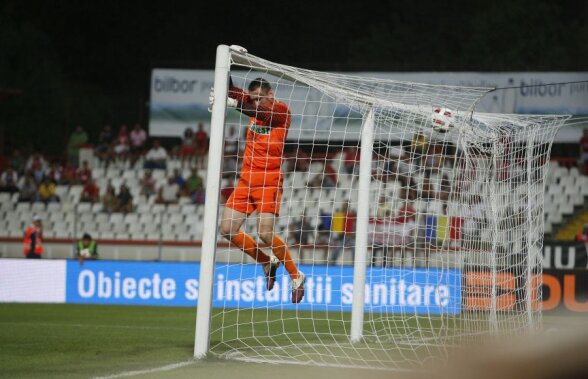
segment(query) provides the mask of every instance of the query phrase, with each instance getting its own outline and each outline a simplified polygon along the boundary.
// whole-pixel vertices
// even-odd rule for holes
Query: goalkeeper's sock
[[[257,244],[251,236],[242,231],[235,235],[230,240],[245,253],[254,259],[255,261],[264,265],[270,263],[270,258],[261,250],[259,248]]]
[[[285,243],[281,238],[276,235],[274,235],[272,243],[272,250],[275,256],[281,261],[282,261],[292,280],[298,279],[298,270],[292,258],[288,248]]]

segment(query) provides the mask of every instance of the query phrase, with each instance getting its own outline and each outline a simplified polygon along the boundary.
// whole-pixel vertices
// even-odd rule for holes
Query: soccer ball
[[[454,127],[454,122],[453,111],[447,108],[435,107],[432,113],[432,127],[434,131],[441,133],[447,133],[450,129]]]
[[[80,255],[84,258],[89,258],[91,255],[89,249],[82,249],[80,253]]]

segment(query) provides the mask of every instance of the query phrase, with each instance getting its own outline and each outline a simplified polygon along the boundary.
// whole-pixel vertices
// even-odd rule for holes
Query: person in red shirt
[[[42,220],[40,216],[34,214],[32,225],[27,228],[24,235],[23,252],[26,258],[31,259],[37,259],[41,258],[44,248],[42,244]]]
[[[86,185],[92,177],[92,172],[88,165],[88,161],[83,161],[82,167],[77,170],[76,173],[76,177],[78,182],[83,185]]]
[[[203,167],[203,163],[204,157],[208,151],[208,135],[204,129],[204,126],[201,122],[198,127],[198,131],[194,134],[194,145],[195,149],[194,152],[196,159],[196,165],[202,167]]]
[[[263,266],[268,291],[274,287],[276,271],[281,261],[291,277],[292,303],[298,303],[303,299],[305,276],[297,267],[285,242],[274,231],[275,217],[279,215],[282,192],[283,175],[281,169],[285,141],[291,122],[291,115],[288,105],[275,99],[270,83],[262,78],[257,78],[250,83],[247,91],[234,86],[230,79],[227,105],[236,108],[242,113],[250,117],[247,126],[246,142],[242,160],[240,180],[226,203],[219,232],[226,238]],[[263,242],[270,246],[274,254],[271,258],[262,251],[252,237],[244,232],[241,227],[247,217],[256,211],[258,212],[258,235]]]
[[[97,186],[92,178],[90,178],[84,188],[81,194],[80,202],[86,202],[95,203],[100,201],[100,194],[99,187]]]

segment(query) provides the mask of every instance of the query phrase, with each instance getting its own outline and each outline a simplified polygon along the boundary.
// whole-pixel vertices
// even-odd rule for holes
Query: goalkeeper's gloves
[[[215,99],[214,94],[214,87],[211,87],[211,89],[209,95],[209,104],[208,111],[212,113],[212,108],[214,104]],[[231,108],[235,108],[239,105],[237,100],[230,97],[227,97],[227,107]]]

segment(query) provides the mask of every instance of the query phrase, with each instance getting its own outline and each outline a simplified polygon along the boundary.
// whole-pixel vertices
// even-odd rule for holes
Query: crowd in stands
[[[141,194],[147,198],[154,197],[156,203],[167,204],[177,203],[181,197],[188,197],[193,204],[203,204],[205,197],[203,179],[198,172],[203,166],[208,147],[208,136],[202,124],[198,125],[198,130],[194,133],[191,128],[187,128],[180,143],[167,150],[158,139],[154,139],[149,143],[146,131],[138,123],[129,131],[127,125],[121,125],[118,132],[114,132],[110,125],[105,125],[99,135],[97,141],[91,141],[83,127],[78,125],[69,137],[66,148],[66,156],[49,161],[41,152],[35,152],[27,156],[23,155],[19,149],[15,149],[0,172],[0,192],[11,193],[18,202],[38,202],[49,203],[62,201],[56,191],[57,186],[67,186],[78,185],[83,187],[78,202],[101,203],[105,212],[132,212],[136,205],[130,190],[124,182],[116,189],[109,180],[105,189],[100,189],[93,176],[93,170],[106,170],[112,165],[129,169],[144,169],[144,177],[140,180]],[[180,170],[175,169],[164,185],[158,186],[152,175],[152,170],[167,170],[168,159],[177,159],[182,161],[182,167],[190,168],[190,177],[183,178]],[[84,160],[79,166],[80,156],[80,149],[91,145],[100,164],[98,168],[91,169],[89,161]]]
[[[92,170],[106,170],[110,166],[123,167],[128,170],[142,169],[142,177],[138,179],[140,197],[154,203],[166,205],[182,203],[204,204],[206,196],[201,172],[208,147],[208,137],[201,124],[196,131],[187,128],[177,146],[167,148],[157,139],[150,140],[139,123],[130,130],[123,124],[116,133],[108,124],[104,126],[94,146],[94,152],[100,163],[99,168],[92,168],[86,160],[78,167],[80,148],[93,142],[81,126],[76,127],[67,143],[67,158],[49,161],[39,151],[26,156],[15,150],[0,175],[0,192],[14,193],[20,202],[41,202],[48,203],[61,201],[56,191],[57,186],[76,185],[83,186],[78,202],[101,203],[103,211],[128,213],[133,212],[139,201],[124,181],[115,188],[110,180],[100,189]],[[393,183],[398,186],[391,203],[389,193],[373,199],[375,211],[369,240],[386,256],[387,250],[383,239],[386,234],[393,234],[393,247],[409,244],[414,235],[419,212],[416,202],[436,202],[443,205],[436,213],[441,216],[448,214],[447,203],[456,200],[464,204],[469,204],[472,215],[463,222],[462,233],[474,239],[484,221],[482,203],[480,196],[472,196],[472,184],[475,180],[475,172],[464,164],[454,146],[430,141],[423,134],[416,134],[402,146],[388,146],[374,151],[371,177],[383,183]],[[283,167],[287,175],[296,172],[308,173],[304,185],[308,189],[330,190],[336,188],[351,188],[352,184],[341,186],[341,180],[357,180],[359,168],[360,152],[357,147],[342,146],[321,156],[311,149],[297,148],[293,154],[287,155]],[[356,210],[340,201],[327,212],[323,209],[311,217],[303,212],[292,219],[287,226],[292,243],[299,245],[329,245],[331,251],[330,260],[335,260],[345,248],[352,248],[354,239]],[[239,170],[239,156],[243,142],[236,127],[229,127],[226,134],[223,167],[224,186],[221,190],[221,204],[230,196]],[[513,183],[523,182],[527,171],[521,168],[525,163],[512,160],[507,167],[497,171],[497,176],[507,178]],[[580,141],[579,168],[588,171],[588,129]],[[154,173],[159,170],[167,174],[164,181],[155,179]],[[170,169],[170,159],[181,162],[180,168]]]

